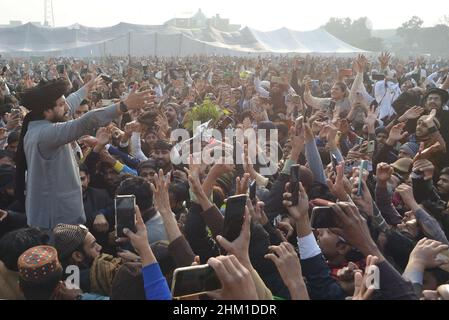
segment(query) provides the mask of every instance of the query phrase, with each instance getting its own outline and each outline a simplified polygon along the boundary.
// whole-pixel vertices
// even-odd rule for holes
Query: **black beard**
[[[428,104],[428,106],[429,110],[436,109],[437,111],[442,108],[441,107],[441,106],[438,105],[433,103],[432,103]]]
[[[85,254],[83,254],[84,256],[84,260],[80,263],[78,265],[79,268],[82,269],[87,269],[91,267],[94,261],[94,258],[89,257]]]
[[[69,119],[67,115],[64,115],[64,116],[56,118],[51,121],[53,123],[63,123],[68,121]]]

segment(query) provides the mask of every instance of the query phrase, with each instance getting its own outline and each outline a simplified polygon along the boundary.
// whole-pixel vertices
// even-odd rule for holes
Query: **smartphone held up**
[[[123,230],[126,228],[133,232],[136,232],[135,217],[136,212],[135,211],[135,206],[136,204],[134,195],[120,195],[115,197],[114,202],[115,209],[116,229],[116,235],[118,238],[125,237]]]
[[[312,212],[311,221],[311,226],[313,229],[317,229],[332,228],[337,227],[336,222],[336,217],[335,213],[331,207],[325,206],[321,206],[323,207],[317,207],[313,208]]]
[[[174,299],[181,299],[200,295],[210,291],[221,289],[221,283],[216,274],[213,268],[208,265],[201,265],[197,266],[179,268],[174,271],[171,292]]]
[[[222,234],[224,238],[231,242],[238,238],[241,232],[244,220],[245,209],[246,207],[247,195],[237,195],[228,198],[226,204],[223,228],[223,232]]]
[[[294,206],[298,205],[299,201],[299,194],[300,172],[300,165],[293,165],[291,166],[290,179],[290,189],[292,205]]]

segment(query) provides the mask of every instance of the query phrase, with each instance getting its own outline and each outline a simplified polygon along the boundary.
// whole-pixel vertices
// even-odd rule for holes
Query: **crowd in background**
[[[0,299],[173,299],[169,288],[175,268],[208,263],[215,271],[222,284],[221,291],[209,293],[209,299],[363,299],[449,299],[449,158],[447,151],[449,140],[449,62],[441,59],[419,58],[401,59],[383,52],[379,57],[324,57],[320,56],[243,58],[211,56],[175,58],[150,57],[146,58],[112,57],[86,60],[65,58],[3,60],[0,82]],[[195,135],[194,120],[223,131],[229,128],[277,129],[279,157],[276,174],[261,176],[259,163],[201,165],[197,164],[173,165],[171,157],[179,142],[170,139],[173,130],[183,128]],[[257,201],[247,203],[245,218],[240,236],[232,242],[222,237],[226,199],[233,195],[246,194],[251,181],[257,184]],[[136,199],[136,230],[127,232],[126,240],[115,238],[115,195],[134,195]],[[336,218],[336,228],[313,229],[309,217],[316,206],[331,206]],[[291,205],[290,166],[300,163],[299,205]],[[72,289],[65,286],[66,268],[74,265],[81,270],[80,289]],[[365,268],[378,266],[380,286],[375,289],[367,287]],[[64,108],[61,116],[45,123],[57,108]],[[70,179],[72,160],[76,164],[75,181]],[[114,113],[123,104],[128,104],[129,112]],[[215,141],[215,145],[233,149],[235,145]],[[362,160],[368,161],[368,171],[358,169]],[[66,191],[70,189],[78,190],[81,197]],[[41,101],[50,101],[48,105],[35,106]]]

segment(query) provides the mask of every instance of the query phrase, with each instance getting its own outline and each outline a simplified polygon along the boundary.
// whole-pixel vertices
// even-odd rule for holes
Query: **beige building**
[[[219,14],[217,14],[211,18],[207,18],[200,8],[195,15],[191,16],[183,16],[174,18],[166,22],[165,25],[172,26],[178,28],[187,29],[191,29],[211,27],[224,32],[232,32],[240,30],[241,25],[234,24],[230,24],[229,19],[225,19],[221,18]]]

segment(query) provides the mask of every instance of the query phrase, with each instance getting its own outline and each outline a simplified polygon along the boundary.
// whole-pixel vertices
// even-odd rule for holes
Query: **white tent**
[[[223,32],[208,26],[201,29],[181,29],[166,25],[156,26],[137,25],[124,23],[105,28],[92,28],[79,25],[74,25],[69,27],[53,28],[37,26],[30,23],[21,26],[0,28],[0,52],[18,55],[43,55],[85,57],[92,56],[153,56],[178,56],[210,54],[229,55],[274,54],[301,53],[332,54],[351,54],[365,52],[342,41],[333,36],[323,29],[304,32],[295,31],[284,28],[269,32],[262,32],[247,27],[235,32]]]

